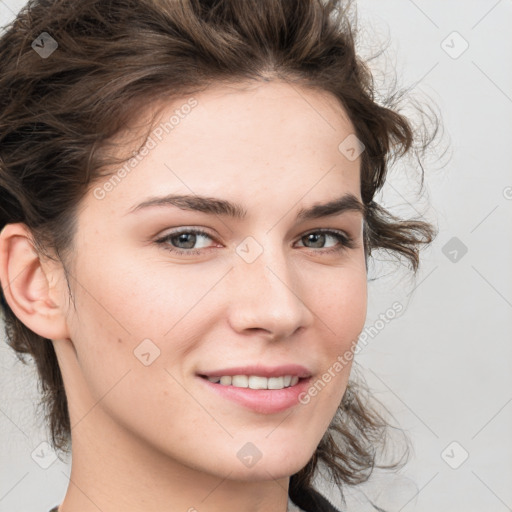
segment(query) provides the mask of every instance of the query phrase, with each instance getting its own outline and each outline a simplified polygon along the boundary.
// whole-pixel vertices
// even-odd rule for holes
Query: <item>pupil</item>
[[[325,236],[324,234],[320,233],[312,233],[308,235],[309,239],[314,238],[320,239],[320,241],[323,241],[323,239]],[[313,240],[309,240],[311,241],[314,243],[316,242]],[[318,243],[318,240],[317,241]]]
[[[186,248],[191,248],[194,246],[195,242],[195,235],[191,233],[183,233],[179,235],[178,234],[179,243],[183,243],[187,244],[187,237],[191,237],[186,246]]]

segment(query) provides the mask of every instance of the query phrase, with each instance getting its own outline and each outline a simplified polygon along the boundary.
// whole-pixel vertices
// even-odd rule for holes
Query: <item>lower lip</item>
[[[306,391],[309,385],[311,378],[301,379],[296,385],[278,390],[256,390],[248,388],[243,388],[211,382],[205,378],[197,377],[209,389],[223,397],[232,401],[246,408],[262,414],[269,414],[281,412],[299,404],[299,398],[300,394]]]

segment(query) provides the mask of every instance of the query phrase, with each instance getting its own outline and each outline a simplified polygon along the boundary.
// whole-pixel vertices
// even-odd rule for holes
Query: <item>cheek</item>
[[[364,326],[367,313],[367,283],[366,274],[359,271],[355,272],[348,269],[334,278],[330,279],[324,292],[318,298],[316,302],[320,319],[324,321],[326,328],[333,338],[329,346],[334,352],[344,349],[356,341]]]
[[[183,331],[193,314],[187,314],[197,299],[198,293],[184,291],[186,283],[180,282],[174,287],[151,279],[142,272],[138,273],[132,265],[130,272],[118,266],[115,272],[107,272],[108,266],[104,264],[100,270],[88,276],[84,268],[78,278],[83,285],[75,291],[76,312],[72,316],[71,337],[75,346],[80,375],[76,377],[76,390],[81,389],[83,400],[100,406],[94,408],[97,420],[101,421],[105,412],[119,424],[142,433],[148,428],[147,418],[156,418],[163,425],[169,425],[172,419],[171,412],[200,414],[191,405],[190,397],[179,383],[183,381],[182,371],[187,369],[175,363],[182,361],[191,344],[191,335]],[[155,429],[155,435],[159,435],[159,429]],[[134,418],[134,408],[138,412]]]
[[[77,283],[74,291],[76,311],[72,311],[70,322],[71,337],[76,348],[79,363],[86,378],[99,395],[127,371],[151,373],[155,367],[165,368],[172,367],[195,347],[196,334],[203,331],[208,320],[203,304],[209,303],[205,296],[220,278],[213,272],[200,272],[191,265],[173,269],[159,262],[148,263],[110,253],[97,259],[84,259],[77,266]],[[151,367],[144,366],[142,360],[151,361]]]
[[[303,403],[317,403],[324,411],[323,417],[327,420],[333,416],[344,394],[349,378],[358,337],[363,329],[367,313],[367,286],[366,273],[348,270],[338,273],[338,280],[332,280],[330,285],[316,302],[319,316],[325,334],[321,336],[322,349],[325,357],[323,371],[311,385]]]
[[[201,276],[196,279],[191,279],[192,270],[173,270],[158,261],[149,263],[132,258],[116,258],[112,255],[92,263],[84,262],[79,277],[82,286],[77,290],[81,296],[79,314],[82,328],[87,315],[87,324],[92,325],[107,338],[119,336],[134,343],[145,338],[163,338],[188,313],[214,281],[213,276]]]

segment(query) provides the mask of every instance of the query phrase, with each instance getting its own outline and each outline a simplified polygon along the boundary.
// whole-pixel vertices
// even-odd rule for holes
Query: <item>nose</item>
[[[306,279],[301,280],[300,274],[288,260],[282,249],[270,250],[267,246],[256,260],[249,263],[239,256],[235,256],[234,268],[229,274],[229,296],[230,300],[229,315],[229,321],[231,326],[235,331],[246,334],[250,331],[262,331],[268,336],[275,340],[289,337],[299,330],[312,324],[314,316],[307,303],[306,286],[312,283]]]

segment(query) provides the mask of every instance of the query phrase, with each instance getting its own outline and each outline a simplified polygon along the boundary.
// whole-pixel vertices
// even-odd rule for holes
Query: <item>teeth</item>
[[[248,387],[252,389],[268,389],[268,383],[269,379],[264,377],[254,376],[249,376],[249,383]]]
[[[249,377],[245,375],[237,375],[232,377],[232,380],[231,385],[232,385],[236,387],[247,388],[249,385]]]
[[[296,385],[300,379],[296,376],[286,375],[287,376],[273,377],[268,378],[260,376],[236,375],[235,376],[207,377],[210,382],[219,383],[222,385],[230,385],[235,387],[255,389],[264,389],[277,390]]]
[[[268,389],[280,389],[284,388],[284,377],[271,377],[273,378],[268,378]]]

